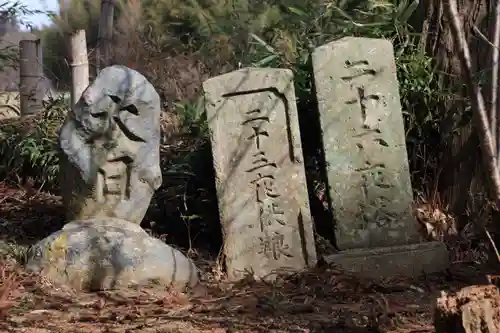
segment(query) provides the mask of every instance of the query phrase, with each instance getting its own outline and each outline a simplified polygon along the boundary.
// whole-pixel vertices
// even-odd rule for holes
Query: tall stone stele
[[[154,193],[162,183],[159,152],[160,140],[160,118],[161,112],[159,95],[143,75],[127,67],[114,65],[103,69],[69,111],[60,130],[59,141],[61,150],[60,165],[62,196],[68,222],[64,228],[41,241],[34,247],[28,267],[36,271],[41,271],[54,280],[68,284],[80,289],[102,289],[146,283],[152,281],[174,287],[195,286],[198,280],[197,270],[193,263],[181,253],[149,235],[139,227]]]
[[[224,235],[224,249],[229,279],[236,280],[250,274],[259,279],[272,279],[279,273],[301,270],[316,264],[316,255],[312,221],[309,205],[292,72],[284,69],[245,68],[206,80],[203,85],[205,95],[206,111],[210,130],[220,216]]]
[[[405,134],[392,44],[389,40],[347,37],[316,48],[312,56],[315,85],[317,97],[331,204],[336,222],[336,242],[342,253],[328,258],[351,270],[357,270],[376,277],[396,274],[411,275],[445,269],[448,263],[447,251],[442,243],[425,243],[421,241],[417,223],[412,212],[413,199],[405,141]]]

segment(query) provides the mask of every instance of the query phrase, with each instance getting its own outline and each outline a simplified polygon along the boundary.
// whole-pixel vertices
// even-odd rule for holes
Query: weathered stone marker
[[[329,193],[337,225],[336,237],[337,245],[341,250],[401,246],[420,243],[418,227],[412,213],[412,204],[413,200],[405,142],[405,137],[392,44],[389,40],[348,37],[316,48],[312,56],[315,84],[318,103],[329,186]],[[418,251],[418,247],[413,247],[411,253]],[[428,252],[428,245],[424,243],[423,247]],[[390,251],[378,251],[387,255]]]
[[[345,38],[317,48],[313,55],[314,73],[321,120],[328,179],[330,187],[330,195],[338,223],[337,244],[341,249],[352,248],[397,245],[418,241],[419,235],[411,212],[412,195],[406,149],[403,122],[391,41],[362,38]]]
[[[273,278],[275,270],[300,270],[316,263],[315,246],[304,170],[292,72],[284,69],[268,69],[246,68],[206,80],[203,85],[208,122],[210,127],[220,215],[225,238],[225,253],[229,277],[234,280],[244,277],[249,271],[257,278]]]
[[[154,192],[161,184],[162,180],[159,157],[160,117],[161,112],[159,95],[145,77],[138,72],[124,66],[115,65],[104,68],[97,77],[86,89],[78,101],[68,112],[59,134],[61,153],[60,167],[63,199],[69,221],[62,229],[50,235],[31,248],[27,269],[44,275],[53,281],[70,285],[76,289],[91,290],[120,288],[155,283],[163,286],[182,290],[187,287],[195,287],[198,283],[198,271],[193,262],[179,251],[146,233],[139,225],[144,216]]]
[[[150,203],[151,198],[162,182],[159,153],[160,137],[160,116],[161,112],[159,95],[143,75],[123,66],[111,66],[102,70],[95,80],[86,89],[67,117],[60,131],[59,140],[62,153],[60,169],[62,195],[68,220],[87,219],[97,217],[114,217],[140,224]]]

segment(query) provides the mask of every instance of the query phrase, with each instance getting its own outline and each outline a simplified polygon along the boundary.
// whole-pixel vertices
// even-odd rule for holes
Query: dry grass
[[[11,257],[20,257],[11,250],[10,258],[0,262],[0,311],[5,317],[0,323],[0,331],[11,332],[200,332],[367,332],[385,332],[416,333],[433,332],[432,319],[432,307],[440,290],[454,291],[468,284],[487,283],[486,273],[464,264],[454,266],[450,272],[418,279],[394,279],[378,283],[355,278],[333,267],[324,267],[279,279],[272,284],[248,280],[235,284],[227,282],[217,262],[209,259],[194,258],[203,273],[202,279],[207,291],[204,295],[187,295],[151,288],[83,294],[50,283],[42,278],[28,274]],[[0,187],[0,217],[0,234],[10,243],[15,235],[18,241],[30,243],[50,232],[59,229],[62,222],[62,211],[59,198],[31,189],[13,189],[3,183]]]
[[[483,264],[487,262],[492,255],[498,257],[495,250],[498,246],[494,242],[486,227],[491,224],[488,218],[492,206],[488,205],[482,209],[482,213],[476,216],[469,214],[467,223],[460,228],[456,218],[443,203],[436,194],[428,199],[423,196],[419,196],[414,208],[416,218],[419,225],[422,237],[430,241],[441,241],[446,243],[451,252],[451,262],[454,264]]]
[[[170,36],[168,31],[163,31],[160,36],[154,31],[143,31],[150,29],[142,26],[141,13],[142,2],[138,0],[129,0],[121,4],[121,9],[124,14],[120,16],[115,28],[113,42],[114,53],[113,58],[115,63],[125,65],[144,74],[153,85],[164,102],[163,108],[168,111],[174,111],[174,102],[181,102],[192,101],[199,95],[202,82],[210,77],[210,70],[204,63],[202,55],[191,52],[183,52],[183,47],[177,37]]]
[[[63,225],[64,218],[64,214],[60,197],[39,191],[28,184],[21,188],[13,188],[5,183],[0,183],[0,239],[6,241],[14,241],[20,244],[30,244],[56,231]]]
[[[204,277],[208,292],[200,297],[150,288],[138,290],[123,290],[84,294],[53,285],[36,276],[29,275],[7,260],[1,266],[4,276],[12,276],[7,299],[9,310],[0,326],[6,332],[187,332],[380,332],[432,332],[432,306],[441,289],[456,290],[465,284],[456,282],[444,284],[443,275],[417,280],[393,280],[378,284],[357,279],[332,268],[298,274],[283,278],[272,284],[247,280],[237,284],[214,278],[209,272]]]

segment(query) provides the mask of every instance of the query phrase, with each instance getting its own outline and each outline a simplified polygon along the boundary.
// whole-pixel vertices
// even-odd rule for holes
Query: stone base
[[[91,291],[152,285],[158,285],[171,289],[183,291],[187,288],[195,288],[198,284],[198,270],[192,261],[177,250],[157,239],[150,236],[137,224],[116,218],[96,218],[89,220],[73,221],[67,224],[60,230],[50,235],[33,246],[28,255],[27,269],[35,273],[42,274],[51,281],[69,286],[77,290]]]
[[[401,246],[346,250],[336,254],[325,257],[325,261],[329,264],[335,264],[344,270],[366,278],[378,280],[397,276],[412,277],[416,277],[425,274],[433,273],[445,270],[449,267],[449,256],[445,245],[440,242],[426,242],[423,243]]]

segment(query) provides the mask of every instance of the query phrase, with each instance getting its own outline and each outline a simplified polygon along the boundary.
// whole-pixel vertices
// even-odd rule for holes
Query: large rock
[[[150,236],[136,224],[119,219],[105,218],[96,218],[91,220],[72,221],[64,226],[62,230],[56,232],[39,242],[31,249],[27,266],[29,270],[43,274],[54,282],[68,285],[79,290],[97,290],[136,286],[154,283],[180,291],[186,287],[195,287],[198,283],[198,272],[193,262],[177,250],[157,239]]]
[[[59,140],[61,150],[60,165],[62,195],[68,221],[86,219],[97,217],[111,217],[122,218],[138,224],[142,221],[154,192],[162,183],[159,155],[160,137],[160,118],[161,112],[159,95],[145,77],[136,71],[126,67],[117,65],[104,68],[95,80],[84,92],[79,100],[68,113],[65,121],[60,131]]]

